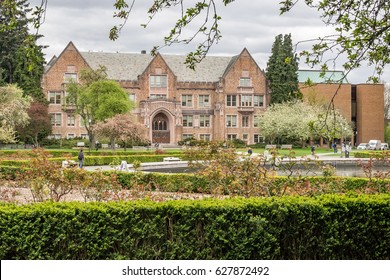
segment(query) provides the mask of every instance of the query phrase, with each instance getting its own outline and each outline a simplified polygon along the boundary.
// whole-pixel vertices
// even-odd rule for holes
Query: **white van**
[[[379,140],[370,140],[368,144],[369,144],[369,149],[372,150],[380,150],[381,148],[381,141]]]
[[[389,148],[389,144],[387,143],[382,143],[381,146],[381,150],[388,150]]]

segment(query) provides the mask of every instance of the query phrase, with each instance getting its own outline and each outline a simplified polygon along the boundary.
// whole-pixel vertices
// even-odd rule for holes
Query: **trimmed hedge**
[[[94,150],[90,150],[87,148],[83,148],[85,156],[116,156],[137,155],[155,155],[157,154],[155,149],[145,150],[129,150],[125,151],[121,150],[100,150],[96,151]],[[0,158],[15,157],[24,157],[22,158],[31,157],[35,157],[33,150],[0,150]],[[77,157],[78,153],[79,153],[79,149],[67,150],[56,150],[46,149],[45,151],[49,153],[53,158],[64,157],[70,156]],[[177,150],[161,150],[160,154],[171,155],[182,155],[183,153]]]
[[[174,201],[158,203],[146,201],[115,203],[47,203],[18,206],[10,204],[0,205],[0,259],[67,259],[71,260],[94,259],[160,259],[164,260],[185,259],[273,259],[281,260],[314,259],[390,259],[390,195],[375,195],[354,197],[338,196],[322,196],[314,198],[291,197],[260,199],[240,199],[185,201]]]
[[[331,193],[343,193],[352,192],[365,193],[372,188],[377,188],[372,192],[390,193],[390,179],[378,180],[374,179],[370,181],[368,178],[348,177],[307,177],[303,178],[291,177],[291,178],[279,176],[272,179],[272,184],[269,186],[271,194],[273,194],[284,186],[296,184],[307,187],[310,186],[314,189],[318,189],[318,194]],[[171,192],[177,192],[212,193],[207,178],[194,174],[189,174],[145,173],[136,173],[118,172],[118,180],[123,188],[129,189],[135,180],[140,184],[147,186],[152,190],[157,190]]]
[[[110,165],[112,162],[119,161],[118,164],[120,164],[120,161],[124,160],[131,164],[135,161],[144,162],[162,162],[164,157],[168,156],[165,154],[155,155],[157,154],[138,154],[130,155],[126,154],[124,155],[98,156],[91,156],[85,155],[84,166],[93,166]],[[28,164],[29,160],[22,159],[24,160],[1,160],[1,164],[7,166],[11,166],[20,167]],[[63,157],[49,158],[50,161],[61,162],[68,159],[71,159],[77,162],[77,155],[69,158]],[[174,155],[179,157],[183,154],[170,154],[170,156]]]

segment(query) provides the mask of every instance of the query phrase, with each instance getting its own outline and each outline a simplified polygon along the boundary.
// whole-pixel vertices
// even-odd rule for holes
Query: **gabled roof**
[[[92,52],[79,52],[83,57],[91,68],[96,69],[101,65],[104,65],[107,69],[108,78],[116,80],[136,80],[138,75],[142,74],[149,65],[153,58],[150,54],[118,53]],[[231,61],[233,57],[211,56],[207,56],[203,61],[196,65],[196,71],[190,69],[184,64],[186,57],[185,55],[169,55],[161,54],[162,57],[173,72],[177,77],[178,81],[201,82],[217,82],[224,73]]]
[[[308,82],[309,78],[312,83],[341,83],[348,83],[348,82],[342,71],[325,71],[325,75],[323,77],[321,76],[322,70],[298,70],[298,82],[303,83]]]
[[[80,53],[76,47],[71,40],[68,44],[58,57],[54,56],[53,57],[45,67],[45,74],[49,72],[50,70],[62,56],[67,50],[73,50],[80,54]],[[86,60],[83,57],[84,61]]]

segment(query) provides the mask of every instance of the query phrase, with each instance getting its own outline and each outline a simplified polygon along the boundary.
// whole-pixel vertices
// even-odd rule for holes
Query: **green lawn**
[[[308,148],[297,148],[293,149],[295,156],[302,156],[311,155],[311,151],[310,147]],[[317,154],[328,153],[332,153],[333,151],[332,149],[322,148],[316,148],[315,153]],[[279,148],[278,153],[284,155],[288,155],[290,151],[286,149],[280,149]],[[264,149],[258,148],[257,150],[256,148],[251,150],[253,150],[253,153],[257,153],[262,154],[264,153]],[[245,148],[239,148],[241,149],[236,149],[240,152],[247,152],[247,149]]]

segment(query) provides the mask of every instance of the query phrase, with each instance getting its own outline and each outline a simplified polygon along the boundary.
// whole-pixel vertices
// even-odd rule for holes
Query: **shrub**
[[[244,259],[289,260],[310,259],[341,259],[382,260],[389,259],[390,235],[390,195],[385,195],[348,197],[344,196],[321,196],[314,198],[291,197],[260,199],[237,199],[190,201],[175,201],[156,203],[149,201],[140,201],[128,203],[45,203],[19,206],[0,204],[0,228],[4,229],[0,235],[0,259],[57,259],[61,260],[102,259],[148,259],[152,260],[225,259],[237,260]]]

